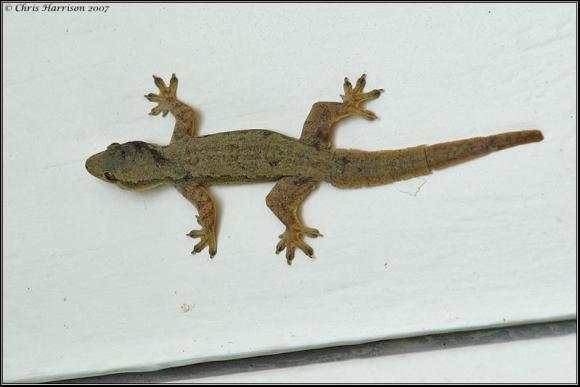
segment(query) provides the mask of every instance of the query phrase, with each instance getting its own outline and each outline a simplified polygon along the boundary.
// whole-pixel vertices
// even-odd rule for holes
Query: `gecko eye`
[[[106,179],[111,182],[113,182],[117,180],[113,174],[107,171],[105,171],[104,174],[105,179]]]
[[[113,143],[111,144],[107,147],[107,150],[110,150],[119,146],[121,145],[118,143]]]

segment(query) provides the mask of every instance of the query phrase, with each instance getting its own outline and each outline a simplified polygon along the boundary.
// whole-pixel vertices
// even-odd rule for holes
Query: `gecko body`
[[[207,188],[212,185],[273,181],[277,183],[266,198],[267,205],[286,227],[276,247],[276,253],[286,250],[286,263],[291,264],[296,249],[301,249],[307,256],[313,257],[313,249],[304,242],[304,236],[315,237],[321,236],[320,231],[303,225],[299,212],[302,201],[323,181],[340,188],[353,188],[386,184],[422,175],[502,149],[543,140],[542,132],[535,130],[524,130],[431,145],[423,145],[402,149],[370,152],[350,149],[333,149],[331,142],[332,132],[336,124],[344,118],[355,115],[371,120],[376,118],[375,114],[363,108],[364,103],[380,96],[382,90],[364,91],[366,77],[361,75],[354,88],[345,77],[343,102],[316,102],[307,118],[300,138],[296,139],[271,130],[251,129],[196,136],[195,111],[176,97],[177,79],[174,74],[168,87],[158,76],[153,78],[161,93],[145,95],[148,100],[159,103],[149,114],[153,115],[173,113],[176,122],[171,142],[165,146],[136,141],[123,144],[113,143],[104,151],[91,156],[85,164],[89,173],[102,180],[130,190],[150,189],[165,184],[172,185],[198,209],[200,230],[192,230],[188,235],[201,241],[194,246],[192,253],[197,253],[207,247],[212,258],[217,252],[216,222],[217,218],[216,207]]]

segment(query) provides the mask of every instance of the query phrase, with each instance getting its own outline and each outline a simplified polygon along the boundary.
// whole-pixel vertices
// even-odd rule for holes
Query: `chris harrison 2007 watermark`
[[[12,3],[4,5],[4,10],[8,12],[44,12],[48,13],[55,12],[97,12],[106,13],[111,6],[98,4],[99,5],[81,4],[45,3],[36,3],[32,4],[26,3]]]

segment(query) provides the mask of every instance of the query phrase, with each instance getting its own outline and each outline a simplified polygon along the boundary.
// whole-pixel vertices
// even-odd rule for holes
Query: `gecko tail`
[[[520,131],[509,132],[483,137],[476,137],[467,139],[435,144],[425,147],[425,154],[428,167],[433,170],[445,168],[451,166],[483,156],[493,152],[524,144],[542,141],[544,137],[540,130],[524,130]]]
[[[348,149],[334,149],[328,181],[335,186],[341,188],[353,188],[386,184],[415,177],[429,174],[434,170],[441,169],[483,156],[499,150],[530,143],[542,141],[544,136],[540,130],[524,130],[520,131],[509,132],[483,137],[478,137],[430,145],[422,145],[405,149],[378,151],[371,152]]]

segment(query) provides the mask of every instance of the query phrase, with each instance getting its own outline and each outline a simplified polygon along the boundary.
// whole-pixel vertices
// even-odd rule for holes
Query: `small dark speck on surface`
[[[383,266],[384,266],[385,269],[389,268],[388,267],[388,262],[385,262]]]
[[[67,301],[67,297],[65,297],[67,296],[63,297],[62,301],[65,302]]]

